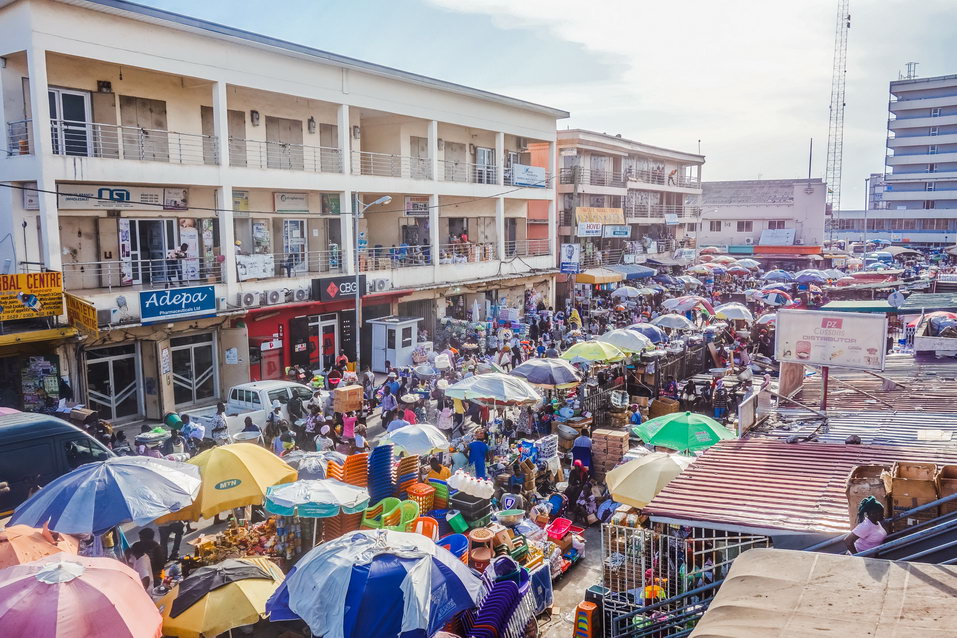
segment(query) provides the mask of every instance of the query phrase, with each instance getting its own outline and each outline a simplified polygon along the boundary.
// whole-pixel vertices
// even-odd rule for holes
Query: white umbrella
[[[651,340],[644,335],[635,331],[624,328],[612,330],[597,338],[596,340],[601,342],[608,343],[627,353],[634,353],[654,349],[655,347]]]
[[[439,429],[432,425],[423,423],[424,424],[413,424],[395,429],[380,441],[379,445],[390,443],[412,455],[426,455],[437,449],[447,449],[449,445],[449,440]]]
[[[718,318],[732,320],[743,320],[751,323],[754,319],[753,315],[747,307],[739,303],[728,303],[717,307],[715,310],[715,314]]]
[[[736,264],[744,267],[750,270],[754,270],[760,268],[760,263],[755,260],[747,258],[737,260]]]
[[[364,510],[368,504],[370,496],[366,488],[352,485],[333,479],[320,479],[316,480],[301,480],[290,483],[267,487],[265,502],[265,509],[273,513],[291,516],[294,512],[300,516],[319,518],[333,516],[341,512],[354,513]]]
[[[776,313],[768,313],[759,317],[756,322],[759,325],[776,324]]]
[[[682,275],[677,277],[678,280],[688,285],[693,287],[697,287],[703,285],[701,281],[695,277],[690,275]]]
[[[641,292],[637,288],[630,286],[621,286],[615,290],[611,293],[611,297],[616,298],[633,298],[641,296]]]
[[[694,324],[684,316],[672,313],[668,314],[662,315],[651,321],[652,324],[660,327],[682,330],[690,330],[694,329]]]
[[[447,397],[455,399],[476,401],[491,404],[520,405],[530,405],[541,401],[541,396],[535,388],[521,378],[499,373],[488,373],[467,378],[449,386],[445,392]]]

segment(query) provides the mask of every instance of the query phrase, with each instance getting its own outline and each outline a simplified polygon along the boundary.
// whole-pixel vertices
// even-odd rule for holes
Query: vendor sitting
[[[247,416],[244,420],[244,426],[242,432],[248,432],[261,433],[261,428],[253,423],[251,416]]]
[[[434,479],[436,480],[447,481],[451,476],[451,472],[449,468],[445,466],[443,466],[437,457],[433,457],[429,460],[430,470],[427,475],[427,479],[430,480]]]
[[[587,430],[583,430],[581,434],[575,440],[571,451],[574,463],[579,463],[585,467],[591,467],[591,461],[592,441],[587,434]]]

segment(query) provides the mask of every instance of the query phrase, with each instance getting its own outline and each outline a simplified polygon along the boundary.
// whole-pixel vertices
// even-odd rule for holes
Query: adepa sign
[[[143,324],[158,323],[183,319],[210,316],[214,316],[216,311],[215,286],[195,286],[197,287],[179,288],[151,291],[143,291],[139,293],[141,320]]]
[[[355,299],[357,295],[357,291],[364,295],[366,288],[366,275],[360,275],[357,288],[356,278],[352,276],[336,277],[332,277],[312,280],[312,298],[323,302]]]

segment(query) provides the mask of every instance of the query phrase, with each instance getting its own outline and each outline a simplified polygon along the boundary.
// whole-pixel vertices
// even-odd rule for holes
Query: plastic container
[[[468,563],[468,558],[470,547],[470,540],[465,534],[457,533],[442,537],[436,544],[447,549],[455,556],[464,562]]]
[[[561,540],[569,531],[572,524],[571,520],[564,518],[556,518],[547,528],[548,539],[556,541]]]
[[[449,510],[446,515],[446,520],[453,531],[460,533],[466,531],[470,528],[468,524],[460,511],[456,510]]]

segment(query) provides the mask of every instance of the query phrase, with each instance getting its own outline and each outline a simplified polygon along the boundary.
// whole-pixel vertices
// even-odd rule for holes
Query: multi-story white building
[[[560,174],[558,189],[560,213],[559,236],[561,242],[582,244],[583,266],[616,264],[621,262],[621,256],[630,252],[629,244],[644,254],[650,246],[654,254],[672,252],[677,242],[693,235],[701,209],[697,203],[701,193],[701,170],[705,156],[648,145],[609,134],[577,129],[558,131]]]
[[[698,246],[740,247],[764,245],[786,246],[803,245],[807,246],[820,245],[824,239],[825,202],[826,194],[823,182],[819,179],[779,179],[706,182],[702,184],[701,222],[698,234]]]
[[[867,223],[867,239],[883,239],[899,244],[924,247],[952,245],[957,237],[957,74],[937,77],[903,79],[890,82],[890,94],[886,164],[882,188],[878,187],[871,195]],[[864,212],[859,211],[840,211],[836,226],[836,238],[859,240],[864,236]]]
[[[517,305],[529,289],[552,297],[556,217],[553,184],[556,122],[567,112],[143,6],[113,1],[0,0],[0,123],[5,157],[0,158],[0,265],[6,273],[62,272],[63,289],[77,296],[72,326],[0,337],[0,384],[24,398],[57,373],[68,379],[76,395],[107,418],[136,420],[214,402],[233,383],[281,376],[289,364],[323,369],[341,349],[354,356],[357,333],[354,317],[356,260],[365,286],[364,319],[394,315],[423,317],[419,327],[431,332],[448,299],[470,308],[475,300]],[[354,236],[354,213],[387,195],[392,201],[366,208]],[[370,329],[361,331],[364,364],[369,362]],[[411,329],[398,335],[397,349],[416,339]]]

